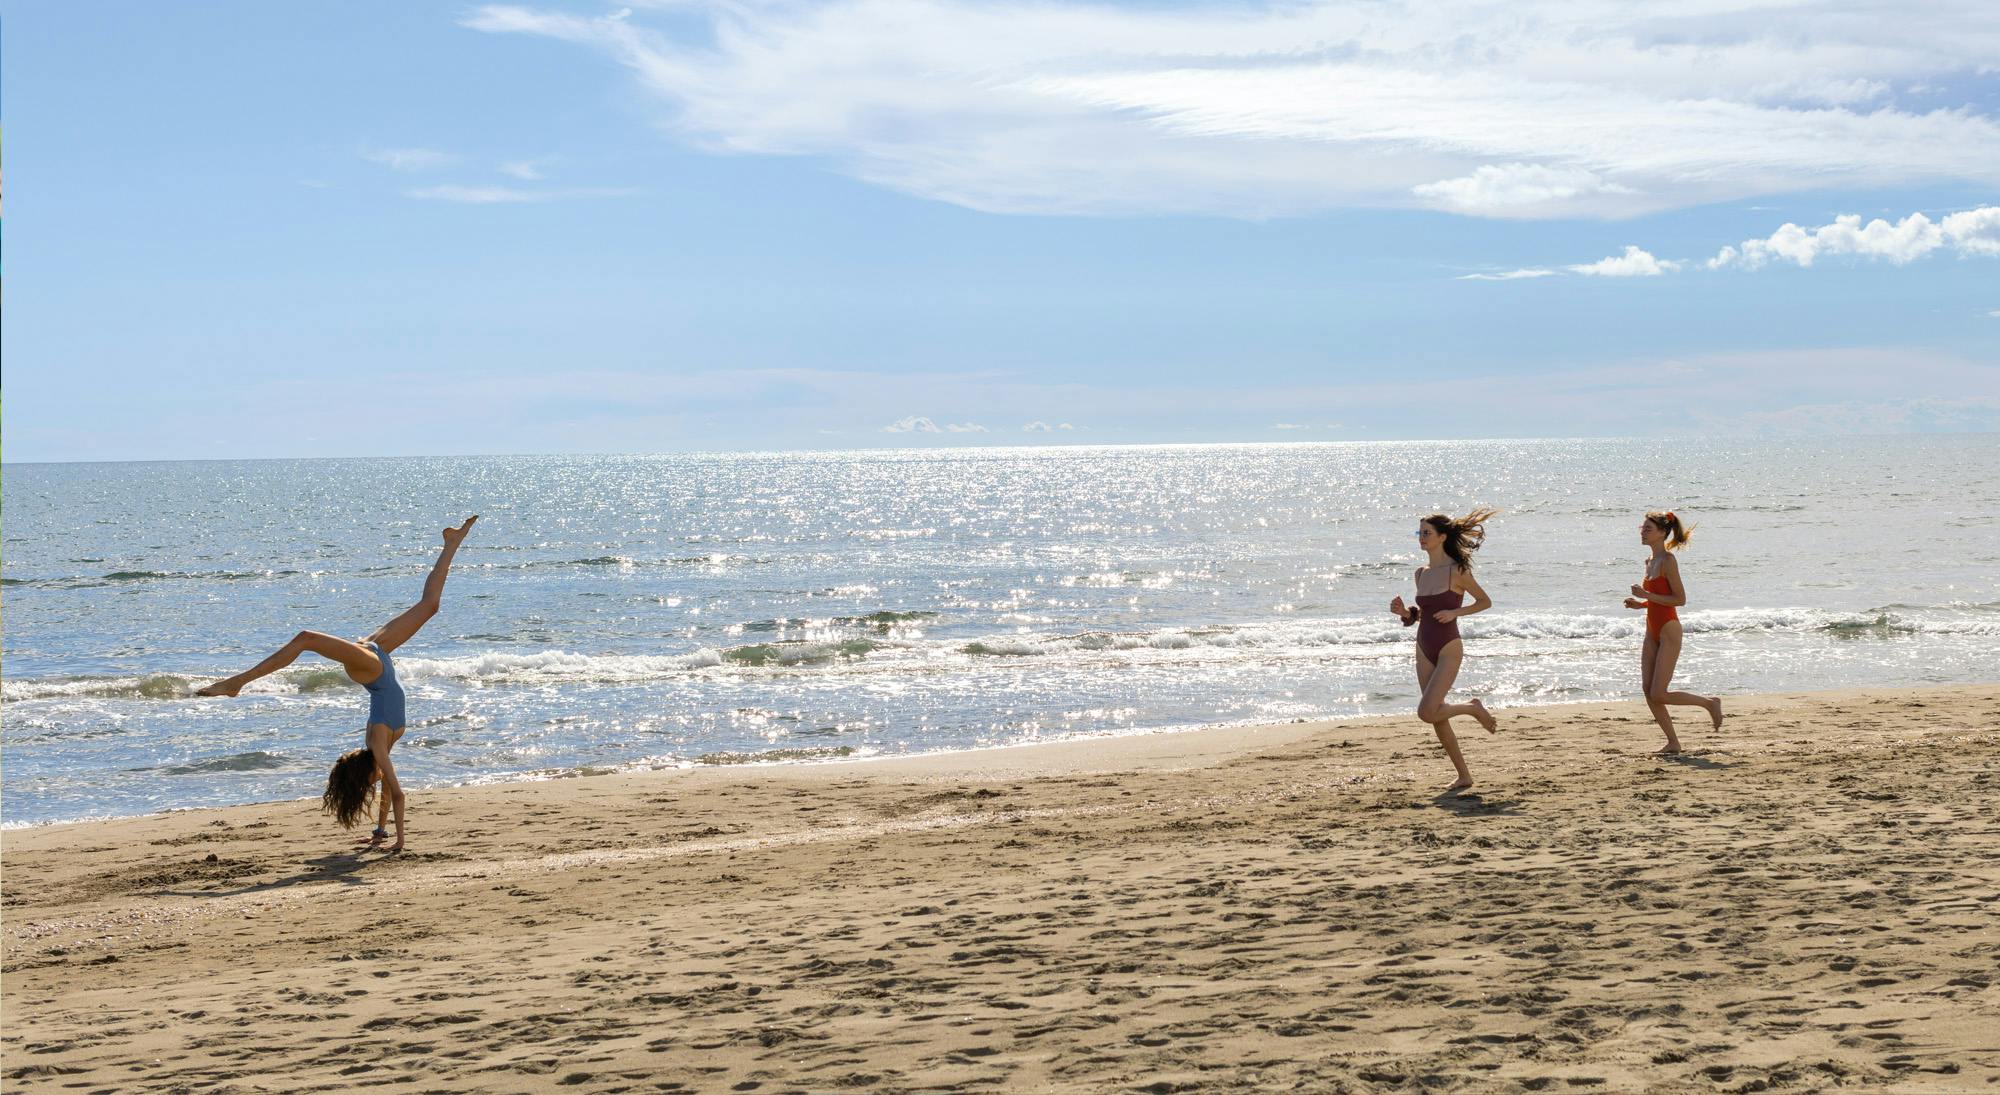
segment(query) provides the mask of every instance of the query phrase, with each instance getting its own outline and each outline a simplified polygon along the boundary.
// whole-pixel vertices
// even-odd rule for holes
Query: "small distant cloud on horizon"
[[[977,422],[949,423],[940,424],[928,416],[910,415],[880,428],[883,433],[909,433],[938,434],[942,433],[963,434],[986,433],[990,432],[986,426]]]
[[[1041,420],[1036,420],[1025,424],[1022,428],[1024,432],[1039,433],[1047,433],[1059,430],[1066,431],[1071,431],[1077,428],[1069,422],[1063,422],[1053,425]]]
[[[1271,429],[1289,431],[1310,429],[1310,425],[1291,423],[1276,423],[1270,427]]]

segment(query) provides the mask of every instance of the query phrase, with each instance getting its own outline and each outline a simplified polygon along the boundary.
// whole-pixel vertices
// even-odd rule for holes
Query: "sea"
[[[336,666],[309,655],[230,700],[191,697],[199,685],[250,666],[302,628],[361,637],[416,600],[446,524],[480,514],[451,574],[441,613],[395,655],[411,718],[396,764],[410,789],[686,766],[824,763],[1075,738],[1414,711],[1412,636],[1386,610],[1393,596],[1412,597],[1420,517],[1497,506],[1475,568],[1494,608],[1466,620],[1460,691],[1496,706],[1637,700],[1642,615],[1620,604],[1643,571],[1642,513],[1670,507],[1695,529],[1680,561],[1689,599],[1677,686],[1725,695],[1994,681],[2000,640],[2000,438],[1988,434],[1808,440],[1643,439],[1010,448],[619,456],[529,456],[5,465],[0,474],[0,823],[17,826],[319,795],[333,757],[362,743],[367,697]],[[1653,745],[1645,720],[1604,726],[1606,744]],[[1430,738],[1415,718],[1367,732]]]

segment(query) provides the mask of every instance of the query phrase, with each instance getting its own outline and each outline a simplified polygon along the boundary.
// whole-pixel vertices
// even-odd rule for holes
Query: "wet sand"
[[[424,1090],[735,1091],[2000,1091],[2000,684],[1930,689],[1733,698],[1723,731],[1683,719],[1687,757],[1654,758],[1659,736],[1642,704],[1505,709],[1499,737],[1459,730],[1479,785],[1467,796],[1437,796],[1451,770],[1425,728],[1409,717],[1228,729],[863,763],[622,775],[413,794],[409,850],[362,855],[306,801],[5,833],[1,1056],[10,1091]]]

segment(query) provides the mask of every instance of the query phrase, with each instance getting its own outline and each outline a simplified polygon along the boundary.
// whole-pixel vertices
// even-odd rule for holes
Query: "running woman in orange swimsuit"
[[[1688,543],[1691,529],[1685,528],[1673,511],[1648,512],[1640,527],[1640,541],[1651,550],[1643,583],[1631,587],[1631,596],[1624,601],[1626,608],[1646,610],[1646,631],[1641,653],[1641,679],[1648,705],[1667,738],[1659,753],[1667,756],[1683,752],[1668,706],[1702,706],[1710,715],[1713,727],[1719,729],[1723,720],[1721,698],[1668,690],[1681,649],[1683,634],[1675,607],[1687,603],[1676,557],[1671,553]]]
[[[1416,530],[1417,543],[1427,554],[1428,564],[1416,571],[1416,604],[1407,606],[1400,595],[1388,606],[1405,627],[1418,626],[1415,663],[1421,694],[1416,717],[1431,725],[1456,770],[1457,779],[1446,790],[1447,794],[1465,790],[1474,784],[1449,721],[1455,717],[1473,717],[1489,734],[1496,730],[1496,721],[1477,697],[1459,705],[1445,703],[1463,660],[1463,646],[1456,619],[1490,608],[1493,602],[1471,574],[1471,555],[1483,542],[1483,525],[1496,511],[1482,508],[1455,520],[1441,513],[1422,518]],[[1469,593],[1474,603],[1465,607],[1464,596]]]

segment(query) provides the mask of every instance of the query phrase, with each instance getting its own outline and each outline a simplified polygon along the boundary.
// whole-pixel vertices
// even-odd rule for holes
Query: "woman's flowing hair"
[[[1481,506],[1463,517],[1454,519],[1444,514],[1433,514],[1423,519],[1445,538],[1443,550],[1458,566],[1467,571],[1472,569],[1471,556],[1483,543],[1485,523],[1498,513],[1497,509]]]
[[[1665,546],[1670,550],[1677,550],[1686,544],[1691,537],[1692,525],[1684,526],[1673,511],[1655,511],[1646,514],[1646,520],[1652,523],[1665,534]]]
[[[323,797],[323,811],[334,815],[341,828],[351,828],[365,817],[374,795],[375,762],[371,752],[364,748],[341,755],[332,767]]]

